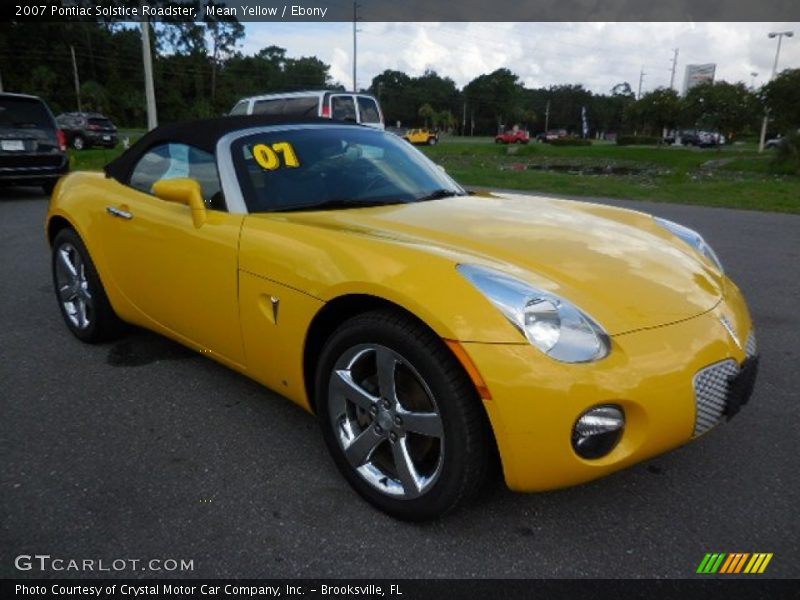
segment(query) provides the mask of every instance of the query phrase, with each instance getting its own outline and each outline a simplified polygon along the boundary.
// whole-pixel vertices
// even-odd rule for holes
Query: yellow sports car
[[[60,180],[45,218],[56,297],[67,326],[80,341],[99,342],[121,334],[127,322],[161,333],[264,384],[317,415],[334,462],[355,490],[378,508],[403,519],[430,519],[451,509],[478,490],[498,458],[509,488],[521,491],[546,490],[586,482],[684,444],[734,415],[752,394],[758,361],[752,322],[743,297],[703,238],[691,229],[646,214],[594,204],[505,194],[470,195],[420,152],[391,133],[323,119],[299,122],[259,116],[222,118],[156,128],[99,173],[75,172]]]

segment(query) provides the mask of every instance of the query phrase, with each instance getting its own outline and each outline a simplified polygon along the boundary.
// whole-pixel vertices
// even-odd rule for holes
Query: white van
[[[378,102],[373,96],[367,94],[330,91],[305,91],[303,92],[277,93],[245,98],[236,103],[229,114],[236,115],[265,114],[304,117],[322,117],[354,122],[379,129],[384,129],[384,118]]]

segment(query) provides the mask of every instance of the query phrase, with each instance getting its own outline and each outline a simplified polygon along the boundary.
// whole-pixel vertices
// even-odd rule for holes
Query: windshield
[[[398,136],[368,128],[325,126],[261,132],[237,139],[231,147],[235,168],[249,212],[261,212],[368,206],[413,202],[465,194],[462,188],[426,157]]]
[[[18,98],[9,98],[7,97],[0,100],[0,127],[54,129],[53,120],[42,102],[36,99]]]

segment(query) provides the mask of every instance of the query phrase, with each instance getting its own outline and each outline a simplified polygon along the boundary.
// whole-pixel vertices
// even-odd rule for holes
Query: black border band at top
[[[800,3],[796,0],[642,0],[504,0],[492,2],[487,0],[363,0],[355,3],[351,0],[166,0],[23,0],[7,0],[0,9],[3,21],[20,21],[101,20],[127,22],[141,20],[143,13],[142,4],[147,6],[147,16],[150,20],[201,21],[213,14],[224,20],[226,11],[218,11],[223,7],[234,10],[233,16],[240,22],[344,22],[354,20],[354,3],[357,20],[376,22],[542,22],[550,21],[672,22],[763,22],[767,21],[790,22],[800,20]]]

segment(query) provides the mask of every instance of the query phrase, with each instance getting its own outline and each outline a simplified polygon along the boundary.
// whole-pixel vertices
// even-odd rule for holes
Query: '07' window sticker
[[[278,142],[269,145],[261,143],[254,145],[252,151],[253,156],[257,163],[265,170],[275,170],[282,167],[291,168],[299,167],[300,163],[294,150],[291,144],[287,142]]]

